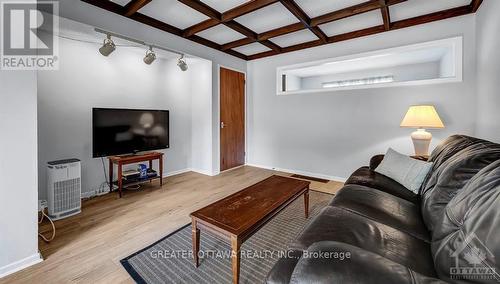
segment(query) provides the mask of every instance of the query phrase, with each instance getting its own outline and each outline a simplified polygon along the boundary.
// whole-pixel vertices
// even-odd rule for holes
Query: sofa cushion
[[[304,250],[314,243],[322,241],[333,241],[340,242],[352,245],[380,255],[424,275],[431,276],[435,275],[429,243],[396,229],[345,209],[328,205],[323,211],[309,223],[301,234],[291,245],[291,249]]]
[[[331,202],[330,205],[346,209],[366,217],[373,220],[387,225],[402,231],[427,242],[430,242],[430,235],[422,219],[419,205],[378,190],[358,185],[347,185],[339,191]]]
[[[419,196],[416,194],[408,190],[402,185],[390,178],[376,172],[372,170],[368,167],[361,167],[353,173],[345,183],[347,185],[352,184],[365,186],[386,192],[395,196],[406,200],[415,203],[419,202]]]
[[[438,279],[425,276],[379,255],[347,244],[333,241],[317,242],[310,246],[306,252],[309,256],[300,259],[293,272],[290,283],[315,283],[319,284],[323,283],[327,284],[334,283],[442,283],[446,283]],[[335,257],[336,253],[349,253],[349,258]],[[321,253],[324,257],[316,257]]]
[[[464,149],[474,144],[481,143],[485,143],[493,147],[495,144],[481,139],[467,136],[463,135],[454,135],[449,137],[440,143],[432,152],[428,160],[428,161],[433,163],[431,173],[435,172],[438,168],[442,166],[444,162],[448,160],[448,159]],[[422,189],[427,188],[432,188],[433,185],[428,185],[429,180],[434,176],[430,175],[423,181]],[[421,191],[422,196],[425,192]]]
[[[448,203],[466,184],[470,179],[482,169],[496,160],[500,159],[500,145],[485,141],[478,141],[459,151],[442,163],[432,174],[422,192],[422,214],[426,225],[431,232],[442,220],[445,208]]]
[[[484,277],[495,271],[497,279],[500,279],[500,236],[499,232],[500,224],[500,160],[489,165],[472,178],[465,188],[454,197],[446,207],[446,213],[441,223],[433,233],[432,251],[434,256],[436,269],[440,277],[446,280],[452,280],[450,268],[457,267],[464,268],[493,269],[479,275]],[[479,278],[474,280],[479,283],[486,283],[492,280]]]
[[[294,269],[297,263],[302,255],[303,251],[294,250],[287,252],[286,256],[279,259],[277,263],[273,266],[271,270],[268,274],[266,278],[266,283],[271,284],[285,283],[289,283]]]

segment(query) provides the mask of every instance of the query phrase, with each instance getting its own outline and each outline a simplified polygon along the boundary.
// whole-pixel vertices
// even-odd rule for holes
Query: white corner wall
[[[434,104],[447,127],[442,130],[430,130],[434,135],[433,146],[448,136],[457,133],[473,135],[476,127],[476,89],[475,40],[474,15],[468,15],[414,27],[356,39],[248,62],[248,86],[249,90],[248,115],[248,163],[269,168],[283,169],[327,178],[343,180],[357,168],[368,163],[369,158],[374,154],[383,153],[390,147],[408,154],[414,152],[410,137],[411,129],[401,129],[399,125],[409,106],[416,104]],[[315,94],[305,94],[276,96],[276,67],[325,59],[458,36],[464,38],[464,71],[463,82],[442,84],[328,92]]]
[[[37,121],[36,95],[37,93],[36,72],[30,71],[0,71],[0,278],[6,275],[41,261],[38,251],[38,244],[37,235],[38,231],[37,214],[38,205],[37,190]]]
[[[212,107],[211,103],[212,73],[210,61],[187,56],[189,68],[187,72],[181,71],[176,64],[178,55],[158,51],[158,58],[152,65],[143,64],[144,48],[118,46],[117,50],[107,58],[98,53],[99,44],[60,38],[59,71],[38,72],[38,137],[39,163],[38,168],[39,182],[38,186],[40,199],[47,199],[46,166],[47,161],[71,158],[80,159],[82,164],[82,195],[87,197],[105,189],[105,173],[108,169],[108,160],[104,159],[105,170],[100,159],[92,158],[92,107],[159,109],[170,111],[170,148],[164,151],[164,176],[187,171],[193,167],[205,173],[212,173],[211,148],[211,121]],[[62,36],[93,42],[101,42],[91,27],[68,19],[60,18]]]
[[[476,15],[477,63],[477,94],[478,98],[477,113],[477,127],[476,136],[497,142],[500,142],[500,54],[500,20],[499,14],[500,10],[500,1],[496,0],[485,0],[478,11]]]

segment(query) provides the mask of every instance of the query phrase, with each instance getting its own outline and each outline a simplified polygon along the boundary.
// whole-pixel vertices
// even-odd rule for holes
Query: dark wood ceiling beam
[[[184,37],[188,37],[193,35],[197,33],[215,26],[221,23],[217,20],[213,19],[209,19],[204,21],[187,28],[183,31],[183,35]]]
[[[124,15],[128,17],[135,13],[143,7],[151,2],[153,0],[133,0],[124,6],[124,7],[125,10]]]
[[[472,13],[475,13],[479,8],[483,1],[484,0],[472,0],[470,5]]]
[[[222,23],[226,26],[252,39],[257,40],[257,35],[256,33],[237,22],[235,21],[228,21],[230,22]]]
[[[288,26],[278,28],[259,34],[258,37],[261,40],[263,40],[279,36],[298,31],[305,29],[304,25],[301,23],[294,23],[296,24],[286,25]]]
[[[178,0],[178,1],[203,14],[207,16],[212,19],[215,19],[221,21],[221,13],[202,2],[198,0]]]
[[[395,30],[432,22],[454,17],[466,15],[472,13],[471,5],[469,5],[441,11],[429,14],[407,19],[394,22],[391,25],[391,30]],[[369,28],[330,37],[328,43],[333,43],[367,36],[386,32],[384,25],[380,25]],[[318,46],[326,44],[318,40],[314,41],[308,42],[292,46],[282,48],[280,53],[285,53]],[[248,60],[253,60],[278,54],[273,51],[270,51],[247,56]]]
[[[223,24],[236,31],[244,35],[249,39],[255,41],[257,41],[262,44],[272,49],[273,50],[278,51],[282,50],[280,49],[282,48],[268,40],[258,40],[258,35],[254,32],[235,21],[232,20]]]
[[[183,30],[163,22],[155,19],[143,14],[137,12],[128,17],[128,18],[149,26],[153,27],[166,32],[182,37]],[[81,1],[117,14],[124,16],[125,11],[124,7],[118,4],[108,0],[81,0]],[[188,39],[192,41],[220,51],[222,51],[222,47],[218,44],[209,40],[197,36],[193,36],[188,38]],[[233,56],[240,58],[244,60],[248,60],[247,56],[233,50],[227,50],[222,52],[224,52]]]
[[[388,7],[408,0],[373,0],[311,19],[309,19],[306,13],[291,5],[294,0],[256,0],[242,5],[245,9],[238,12],[232,11],[233,16],[229,17],[223,23],[222,14],[198,0],[178,0],[208,16],[210,19],[184,30],[178,28],[140,13],[137,11],[152,0],[133,0],[124,7],[109,0],[80,0],[95,6],[123,16],[128,15],[128,18],[178,36],[184,37],[190,40],[245,60],[251,60],[322,45],[366,36],[384,32],[388,30],[395,30],[418,25],[473,13],[478,10],[484,0],[472,0],[469,5],[441,11],[395,22],[391,22]],[[371,11],[380,8],[385,24],[361,30],[328,37],[326,42],[320,39],[283,48],[279,47],[268,39],[308,28],[313,28],[325,23]],[[301,22],[258,34],[231,19],[231,18],[239,13],[248,13],[258,9],[278,1],[288,4],[289,9]],[[221,45],[196,35],[196,30],[200,31],[218,24],[223,24],[234,30],[243,34],[246,38]],[[248,56],[231,49],[236,47],[252,43],[257,41],[273,50]],[[384,8],[387,8],[387,16],[384,16]],[[256,5],[251,7],[245,5]]]
[[[249,39],[253,41],[257,41],[275,51],[280,52],[282,48],[268,40],[262,40],[262,41],[258,39],[258,34],[254,32],[248,28],[233,20],[231,20],[224,22],[222,20],[222,14],[202,2],[198,0],[177,0],[182,3],[204,14],[209,17],[213,20],[226,26],[237,32],[241,33]],[[183,35],[189,38],[193,36],[193,31],[195,30],[194,28],[190,30],[183,30]],[[205,25],[207,26],[215,23],[213,22],[209,23],[205,21]],[[221,45],[218,50],[223,50]],[[227,49],[223,51],[230,51]]]
[[[263,8],[269,5],[279,2],[279,0],[255,0],[248,2],[227,11],[222,14],[222,22],[226,22],[232,20],[236,18],[255,11],[259,9]]]
[[[466,15],[472,13],[470,6],[466,5],[468,6],[463,6],[455,8],[444,10],[429,14],[407,19],[393,22],[391,26],[391,30],[395,30],[427,23],[446,19]]]
[[[384,24],[385,30],[388,31],[390,30],[391,24],[389,8],[389,6],[387,6],[387,0],[379,0],[380,2],[381,8],[380,8]]]
[[[404,2],[408,0],[387,0],[386,5],[382,5],[379,0],[372,0],[360,4],[348,7],[343,9],[328,13],[324,15],[313,18],[311,21],[312,26],[316,26],[338,20],[349,17],[368,12],[379,9],[386,6],[390,6]]]
[[[271,4],[278,2],[280,0],[253,0],[232,9],[222,14],[221,15],[221,20],[212,18],[187,28],[183,32],[184,36],[188,37],[197,33],[215,26],[221,23],[228,22],[236,18],[264,7]]]
[[[280,52],[281,52],[282,48],[276,44],[268,40],[263,40],[265,41],[260,41],[259,43],[273,50],[273,51]]]
[[[238,40],[224,44],[222,46],[222,50],[226,50],[237,47],[249,44],[256,42],[256,40],[248,38],[244,38],[239,40]]]
[[[295,1],[291,0],[280,0],[281,4],[287,8],[303,25],[317,36],[321,41],[326,42],[328,41],[328,37],[320,28],[311,26],[311,19],[303,10],[300,6],[297,5]]]
[[[318,26],[322,24],[356,15],[367,12],[379,9],[382,7],[379,0],[372,0],[367,2],[366,2],[329,13],[311,19],[311,26],[314,27]],[[258,39],[268,39],[279,36],[298,31],[302,30],[306,28],[302,23],[295,23],[287,26],[278,28],[259,34]],[[406,1],[408,0],[387,0],[387,6],[392,6]]]

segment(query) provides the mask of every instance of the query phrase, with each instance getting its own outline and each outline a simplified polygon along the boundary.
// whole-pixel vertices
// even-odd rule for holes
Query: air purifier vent
[[[65,160],[50,162],[49,161],[47,170],[48,192],[48,206],[49,216],[55,220],[61,219],[81,212],[81,168],[80,161],[76,159],[72,159],[68,160]]]

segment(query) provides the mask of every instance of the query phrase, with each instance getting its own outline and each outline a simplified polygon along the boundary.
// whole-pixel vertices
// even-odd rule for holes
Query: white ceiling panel
[[[301,43],[317,40],[319,38],[316,36],[311,32],[307,29],[305,29],[300,31],[288,34],[273,38],[269,40],[282,47],[286,47],[294,45]]]
[[[111,0],[111,1],[121,5],[124,6],[130,2],[132,0]]]
[[[200,0],[209,6],[215,9],[221,13],[236,7],[249,1],[247,0]]]
[[[390,11],[391,21],[397,21],[418,16],[435,12],[448,9],[462,6],[470,4],[471,0],[445,0],[447,1],[439,0],[440,1],[432,0],[410,0],[390,7]]]
[[[319,0],[296,0],[296,3],[307,13],[310,18],[312,18],[326,14],[330,12],[340,10],[344,8],[359,4],[368,1],[366,0],[337,0],[333,1]]]
[[[174,26],[181,29],[184,29],[198,23],[208,19],[208,17],[189,7],[183,4],[176,0],[162,0],[160,1],[152,1],[141,9],[138,11],[141,13],[156,19]]]
[[[223,44],[237,40],[245,37],[245,36],[223,25],[218,25],[216,26],[211,28],[203,31],[197,34],[198,35],[206,39],[210,40],[219,44]]]
[[[250,55],[257,54],[263,52],[265,52],[271,50],[271,49],[259,43],[254,43],[250,44],[238,47],[233,49],[234,50],[241,53],[245,55]]]
[[[376,10],[369,12],[346,18],[336,21],[325,24],[319,27],[329,36],[337,35],[345,33],[359,30],[375,26],[382,25],[383,21],[380,10]]]
[[[255,32],[260,33],[291,24],[299,22],[297,18],[286,9],[283,5],[279,3],[274,4],[235,19],[236,21]]]

